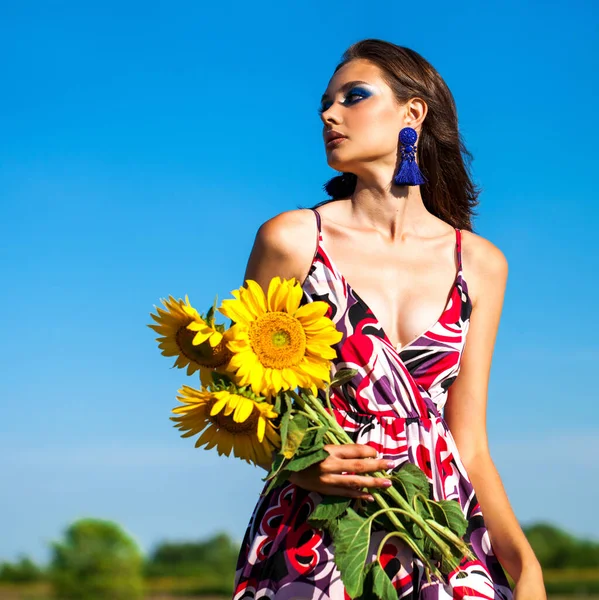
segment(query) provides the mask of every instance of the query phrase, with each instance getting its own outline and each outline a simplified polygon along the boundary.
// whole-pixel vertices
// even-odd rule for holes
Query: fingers
[[[310,474],[309,469],[291,474],[288,479],[293,483],[309,491],[314,491],[324,495],[332,495],[366,500],[370,502],[375,501],[371,494],[363,490],[362,482],[351,476],[343,476],[339,475],[335,476],[315,476]],[[338,481],[343,485],[334,485]],[[334,477],[338,477],[338,480],[331,479]]]
[[[347,444],[336,446],[324,446],[331,456],[321,463],[321,472],[326,473],[364,473],[380,471],[384,471],[393,468],[394,463],[385,459],[376,458],[377,454],[376,450],[370,446],[359,444]]]
[[[325,448],[330,454],[338,458],[376,458],[377,454],[376,450],[370,446],[362,444],[345,444],[341,445],[326,445]]]
[[[331,474],[321,476],[320,480],[323,484],[347,489],[360,490],[364,488],[383,489],[389,488],[392,484],[390,480],[385,478],[379,477],[351,475],[346,475]]]
[[[318,491],[320,494],[329,495],[340,496],[355,499],[360,499],[372,502],[374,501],[374,497],[369,493],[360,489],[344,486],[325,485],[320,487]]]
[[[334,458],[321,464],[321,469],[323,473],[372,473],[389,469],[389,461],[382,459],[373,459],[369,458],[361,459],[338,459]]]
[[[292,475],[289,479],[294,483],[306,489],[324,494],[335,495],[352,498],[357,498],[369,501],[375,501],[368,489],[385,489],[393,483],[387,478],[362,475],[359,473],[373,473],[379,471],[385,471],[393,467],[393,462],[377,458],[377,450],[365,444],[344,444],[342,445],[325,445],[324,449],[331,455],[322,461]]]

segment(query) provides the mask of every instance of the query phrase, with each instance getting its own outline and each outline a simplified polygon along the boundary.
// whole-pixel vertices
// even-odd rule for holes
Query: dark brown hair
[[[430,63],[414,50],[377,39],[364,39],[350,46],[344,53],[334,72],[353,59],[366,59],[381,69],[383,78],[390,87],[401,104],[414,97],[422,98],[429,107],[417,142],[418,150],[417,155],[418,165],[428,182],[420,186],[423,202],[428,211],[455,227],[472,231],[472,216],[476,214],[474,210],[481,190],[472,181],[469,168],[473,157],[466,147],[458,128],[457,111],[453,95],[442,78]],[[345,172],[328,181],[322,188],[332,197],[319,203],[315,207],[353,195],[357,181],[357,175]]]

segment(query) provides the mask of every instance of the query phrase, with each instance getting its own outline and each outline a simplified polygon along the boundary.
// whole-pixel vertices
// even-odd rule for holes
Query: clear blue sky
[[[597,3],[589,2],[511,2],[433,2],[421,7],[392,2],[213,3],[115,2],[1,2],[0,47],[3,63],[0,85],[0,262],[3,294],[0,396],[0,458],[4,484],[0,498],[0,559],[13,560],[22,552],[46,561],[48,540],[56,539],[73,519],[87,515],[120,522],[147,551],[161,539],[193,540],[224,530],[240,540],[262,485],[262,470],[194,447],[191,439],[181,439],[169,418],[179,386],[196,383],[159,353],[148,315],[163,296],[188,297],[201,310],[240,284],[257,226],[276,213],[324,200],[321,185],[335,173],[327,166],[316,107],[343,49],[361,38],[374,37],[411,47],[430,60],[446,80],[456,99],[461,130],[474,157],[474,180],[483,187],[475,230],[503,250],[511,269],[492,368],[488,409],[488,429],[492,454],[521,524],[546,519],[579,535],[599,538],[599,522],[590,511],[599,498],[599,396],[594,378],[599,358],[597,308],[597,138]]]

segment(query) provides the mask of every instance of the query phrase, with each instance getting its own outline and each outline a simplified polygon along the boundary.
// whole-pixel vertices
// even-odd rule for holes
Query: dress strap
[[[319,234],[320,236],[321,230],[321,217],[319,213],[316,209],[312,208],[310,208],[315,214],[316,219],[317,223],[317,226]]]
[[[456,234],[456,248],[458,265],[458,269],[461,270],[462,268],[461,245],[461,231],[459,228],[455,228]]]

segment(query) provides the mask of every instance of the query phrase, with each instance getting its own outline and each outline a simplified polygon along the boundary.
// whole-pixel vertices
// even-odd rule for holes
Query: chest
[[[331,241],[326,248],[322,247],[334,273],[344,281],[350,291],[372,312],[393,345],[398,349],[405,346],[432,327],[445,311],[456,284],[459,272],[454,245],[450,247],[445,243],[437,247],[419,247],[415,245],[400,248],[360,247],[358,251],[355,247],[342,241]]]

